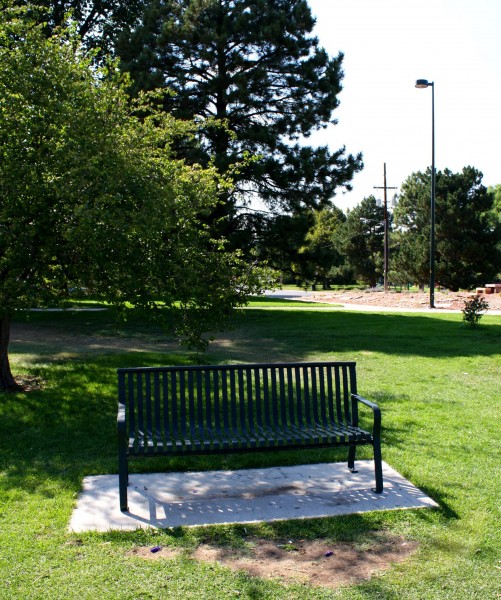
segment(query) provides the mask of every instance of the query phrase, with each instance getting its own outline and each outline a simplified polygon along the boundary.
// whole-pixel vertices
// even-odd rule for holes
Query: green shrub
[[[468,325],[473,328],[477,327],[479,323],[480,318],[482,317],[482,313],[487,311],[489,307],[487,301],[483,298],[479,296],[475,296],[475,297],[469,300],[464,300],[464,308],[462,309],[463,315],[463,321]]]

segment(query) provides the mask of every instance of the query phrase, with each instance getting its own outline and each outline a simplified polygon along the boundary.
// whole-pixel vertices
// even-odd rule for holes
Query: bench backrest
[[[203,436],[205,431],[222,432],[232,430],[252,431],[260,427],[276,428],[285,425],[305,426],[311,423],[340,423],[358,425],[356,402],[351,402],[351,393],[357,393],[355,362],[312,362],[306,363],[243,364],[235,365],[155,367],[147,368],[123,368],[118,370],[119,400],[126,410],[128,435],[136,440],[149,440],[148,446],[167,436],[182,439],[188,434]]]

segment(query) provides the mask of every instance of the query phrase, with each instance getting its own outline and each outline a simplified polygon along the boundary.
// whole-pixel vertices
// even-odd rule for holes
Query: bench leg
[[[383,480],[382,465],[381,446],[379,440],[374,440],[374,456],[375,476],[375,480],[376,486],[373,491],[376,493],[381,493],[383,490]]]
[[[127,458],[124,454],[120,453],[119,458],[119,493],[120,509],[123,513],[128,511],[128,496],[127,492],[128,480],[128,465]]]
[[[351,472],[356,473],[357,471],[355,468],[355,463],[356,447],[355,445],[351,445],[350,447],[349,445],[348,462],[348,467]]]

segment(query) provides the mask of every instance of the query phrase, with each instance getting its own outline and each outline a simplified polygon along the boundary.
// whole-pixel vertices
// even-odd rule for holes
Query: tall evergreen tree
[[[378,278],[382,277],[384,266],[384,209],[378,205],[375,197],[371,195],[363,200],[359,205],[349,212],[346,221],[337,231],[335,241],[349,264],[353,268],[357,278],[367,282],[372,288],[376,285]]]
[[[482,184],[482,173],[469,165],[459,173],[454,173],[448,169],[436,173],[436,244],[435,267],[436,281],[447,288],[456,291],[461,288],[472,288],[494,277],[499,267],[499,252],[497,248],[500,235],[499,227],[493,224],[492,213],[493,197]],[[427,283],[429,274],[430,220],[430,187],[431,169],[423,173],[414,173],[404,182],[395,215],[395,223],[400,246],[396,265],[397,270],[406,269],[411,281],[418,283]]]
[[[233,176],[236,188],[220,207],[218,216],[225,218],[225,228],[231,230],[238,208],[256,198],[275,208],[296,211],[306,207],[318,208],[327,205],[340,186],[349,189],[352,176],[363,167],[361,156],[346,155],[344,147],[332,153],[325,147],[314,147],[298,143],[315,130],[334,122],[332,115],[339,103],[342,75],[342,53],[331,59],[311,33],[315,22],[306,0],[152,0],[140,25],[125,32],[117,44],[117,51],[122,60],[122,68],[133,75],[132,93],[160,87],[170,88],[174,93],[164,98],[164,109],[183,119],[213,118],[226,127],[206,127],[203,132],[202,152],[191,152],[188,146],[179,150],[191,160],[207,164],[211,159],[223,173],[247,154],[258,158],[243,165]]]
[[[489,220],[490,220],[492,229],[499,231],[501,230],[501,184],[497,184],[496,186],[492,186],[487,189],[492,199],[492,209],[489,213]],[[497,245],[497,270],[496,280],[501,282],[501,233],[496,237],[498,238]]]
[[[403,183],[397,206],[394,212],[394,218],[395,232],[393,236],[395,247],[395,252],[390,267],[392,279],[397,282],[404,284],[413,283],[422,287],[429,282],[430,272],[430,200],[431,170],[429,169],[425,172],[418,172],[413,174]]]
[[[303,244],[299,250],[299,257],[301,261],[303,281],[311,281],[314,289],[319,282],[324,289],[330,289],[331,277],[342,267],[344,262],[343,257],[338,247],[333,241],[338,231],[346,221],[346,217],[338,207],[328,208],[313,212],[312,219],[313,223],[306,235]]]

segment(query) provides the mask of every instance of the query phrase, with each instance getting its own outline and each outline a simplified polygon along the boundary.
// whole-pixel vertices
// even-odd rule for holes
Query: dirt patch
[[[361,549],[350,543],[340,543],[330,544],[322,540],[308,541],[307,540],[276,542],[260,538],[249,538],[244,549],[224,548],[202,544],[190,555],[196,560],[206,562],[216,562],[235,570],[243,570],[252,576],[271,579],[277,579],[285,583],[302,582],[312,585],[333,588],[371,578],[375,574],[387,570],[394,564],[402,562],[416,550],[418,543],[399,538],[381,538],[368,547]],[[173,558],[180,553],[164,547],[153,553],[149,547],[139,547],[128,553],[129,556],[141,557],[148,560]]]
[[[178,347],[177,343],[167,340],[145,341],[137,337],[86,335],[74,333],[70,331],[61,331],[30,323],[23,323],[17,322],[12,324],[10,340],[12,352],[16,352],[16,345],[22,346],[25,353],[46,354],[53,355],[54,358],[68,358],[88,352],[154,352],[163,351],[168,352]]]
[[[38,391],[44,389],[46,381],[40,377],[34,376],[21,376],[15,377],[15,381],[17,388],[15,391],[29,392],[34,391]]]
[[[306,299],[310,301],[312,300],[330,303],[354,304],[401,308],[427,308],[429,304],[429,292],[423,292],[369,291],[352,290],[336,292],[326,291],[316,293]],[[464,302],[473,298],[475,294],[468,292],[447,292],[435,291],[435,307],[453,310],[463,310]],[[501,294],[482,294],[481,297],[485,299],[491,310],[501,310]]]

